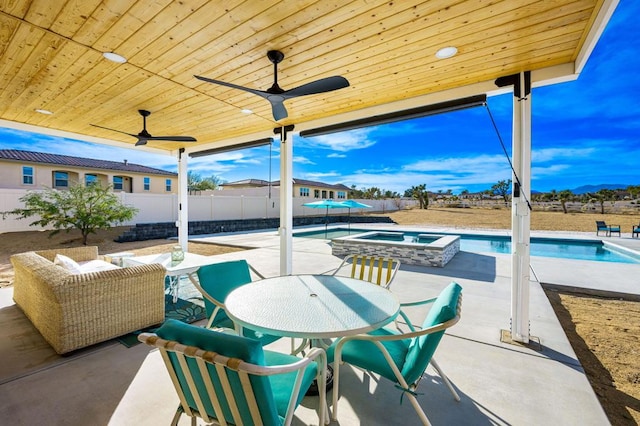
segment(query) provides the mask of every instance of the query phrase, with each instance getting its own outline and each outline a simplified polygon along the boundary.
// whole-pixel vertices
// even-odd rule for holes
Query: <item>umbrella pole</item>
[[[325,221],[325,239],[327,239],[327,234],[328,218],[328,212],[329,208],[327,206],[326,210]]]

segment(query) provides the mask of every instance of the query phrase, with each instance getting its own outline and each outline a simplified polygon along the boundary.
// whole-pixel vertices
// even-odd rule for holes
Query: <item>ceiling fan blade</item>
[[[222,81],[211,79],[205,77],[194,75],[198,79],[206,82],[220,85],[241,90],[266,98],[271,94],[268,92],[249,88]]]
[[[145,145],[149,140],[163,141],[186,142],[194,142],[198,141],[193,137],[189,136],[144,136],[133,134],[110,128],[102,126],[91,124],[92,126],[116,132],[127,135],[133,137],[137,139],[135,146]]]
[[[272,107],[272,113],[275,120],[278,121],[288,117],[288,113],[283,103],[282,97],[279,99],[269,99]]]
[[[137,138],[139,138],[138,135],[132,134],[122,131],[106,127],[93,124],[89,124],[92,126],[108,130],[116,132],[130,136]]]
[[[308,95],[328,92],[344,88],[349,86],[349,83],[347,79],[341,76],[332,76],[311,82],[286,91],[280,95],[289,98]]]
[[[164,141],[185,142],[194,142],[198,141],[193,137],[189,136],[153,136],[149,137],[141,138],[142,139],[150,141]]]

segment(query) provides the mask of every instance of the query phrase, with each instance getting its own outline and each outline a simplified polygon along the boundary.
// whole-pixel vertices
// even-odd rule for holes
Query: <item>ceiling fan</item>
[[[143,130],[137,134],[133,134],[118,130],[93,124],[91,124],[92,126],[109,130],[128,135],[137,138],[136,146],[145,145],[149,141],[163,141],[186,142],[194,142],[198,141],[193,137],[189,136],[153,136],[149,134],[146,128],[146,119],[152,112],[145,110],[138,110],[139,114],[143,117]]]
[[[328,92],[343,88],[348,87],[349,83],[347,79],[341,76],[334,76],[325,78],[308,83],[289,90],[285,90],[279,87],[277,75],[277,66],[284,58],[284,54],[276,50],[267,51],[267,57],[274,65],[274,82],[272,86],[265,91],[257,90],[225,82],[195,75],[195,77],[203,81],[221,85],[245,91],[263,97],[271,103],[273,116],[276,121],[286,118],[288,114],[283,102],[288,99],[296,97]]]

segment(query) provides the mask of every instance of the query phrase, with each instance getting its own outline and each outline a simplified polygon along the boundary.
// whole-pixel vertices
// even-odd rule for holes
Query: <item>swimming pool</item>
[[[581,240],[557,238],[551,238],[531,237],[530,244],[530,252],[531,256],[547,257],[569,259],[623,263],[640,263],[640,255],[624,250],[620,250],[616,247],[598,240]],[[505,254],[511,254],[511,242],[509,236],[498,236],[467,234],[460,234],[440,233],[444,235],[460,235],[460,250],[471,252],[487,252]],[[335,228],[327,231],[326,239],[332,239],[371,231],[371,229],[359,229]],[[293,237],[301,237],[325,239],[325,230],[309,231],[295,232]],[[417,239],[420,232],[395,231],[393,232],[402,232],[405,240],[410,239]]]

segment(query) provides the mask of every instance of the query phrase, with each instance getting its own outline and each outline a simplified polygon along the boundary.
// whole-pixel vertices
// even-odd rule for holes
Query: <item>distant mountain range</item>
[[[614,190],[621,189],[626,189],[630,184],[600,184],[598,185],[584,185],[571,190],[574,194],[578,194],[593,193],[598,191],[602,189],[610,189]]]
[[[584,185],[571,190],[572,193],[579,195],[589,193],[594,193],[602,189],[610,189],[614,190],[621,189],[623,190],[632,184],[600,184],[598,185]],[[544,191],[531,190],[531,194],[541,194],[546,192]],[[559,192],[561,189],[555,189]],[[547,192],[551,191],[546,191]]]

